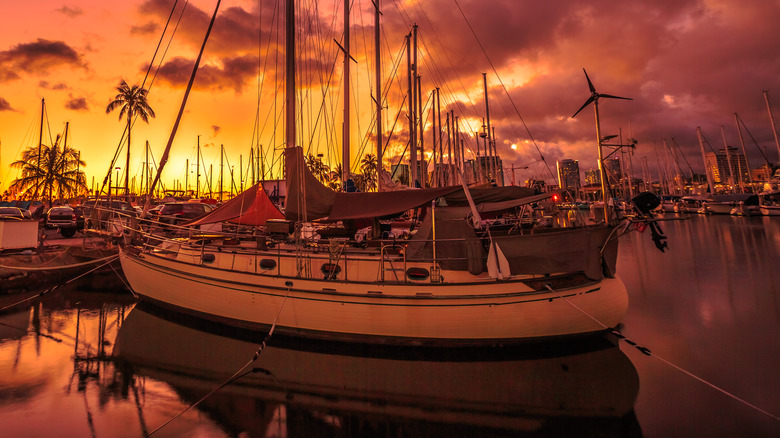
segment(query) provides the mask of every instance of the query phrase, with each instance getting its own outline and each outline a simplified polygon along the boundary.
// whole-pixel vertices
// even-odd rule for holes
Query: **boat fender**
[[[203,254],[202,259],[202,261],[206,263],[210,263],[215,261],[215,255],[210,253],[206,253],[208,254]]]
[[[483,257],[484,249],[481,243],[478,239],[466,239],[465,245],[466,247],[466,254],[468,270],[471,275],[480,275],[484,270],[484,264]]]

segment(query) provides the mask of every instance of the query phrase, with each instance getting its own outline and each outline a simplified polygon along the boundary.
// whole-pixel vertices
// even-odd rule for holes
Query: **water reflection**
[[[664,254],[654,250],[652,243],[646,236],[634,233],[621,241],[618,270],[629,292],[630,304],[622,332],[627,336],[647,346],[656,354],[754,404],[777,414],[779,402],[776,389],[780,383],[775,364],[780,360],[780,305],[780,272],[777,268],[780,257],[780,222],[775,218],[715,216],[694,216],[686,220],[662,223],[671,250]],[[638,417],[646,436],[777,436],[778,424],[769,418],[659,362],[639,354],[629,354],[641,377],[641,389],[636,408]]]
[[[381,349],[285,340],[274,337],[252,370],[158,432],[155,436],[478,436],[636,436],[640,434],[633,408],[639,389],[638,375],[629,358],[606,339],[596,338],[575,344],[504,349],[444,350],[435,354],[417,349]],[[129,295],[68,291],[48,296],[22,311],[0,315],[0,417],[4,436],[78,436],[111,437],[144,436],[210,392],[250,359],[257,348],[260,335],[216,328],[137,306]]]
[[[329,344],[326,352],[321,344],[309,345],[286,339],[284,347],[269,345],[250,371],[198,406],[231,435],[245,432],[252,436],[352,436],[408,436],[412,435],[503,436],[510,432],[531,432],[549,436],[566,436],[575,430],[579,436],[638,429],[632,409],[638,390],[638,377],[632,364],[620,350],[601,339],[586,346],[581,343],[572,355],[557,349],[517,349],[481,352],[460,350],[435,353],[404,350],[380,350]],[[238,331],[218,332],[175,316],[137,307],[132,311],[119,332],[114,353],[122,361],[124,372],[133,374],[125,381],[143,379],[148,389],[150,381],[167,383],[187,405],[194,402],[234,374],[257,350],[259,339],[245,340]]]

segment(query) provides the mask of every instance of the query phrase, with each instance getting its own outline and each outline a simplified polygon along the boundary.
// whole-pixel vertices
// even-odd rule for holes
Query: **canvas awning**
[[[183,225],[190,226],[208,224],[220,222],[228,222],[243,225],[263,226],[268,219],[282,219],[285,217],[270,200],[259,182],[211,212]]]
[[[386,192],[358,192],[348,193],[340,192],[336,194],[332,209],[328,220],[342,220],[381,217],[396,214],[421,206],[433,200],[445,195],[461,190],[461,186],[450,186],[441,188],[427,189],[414,189]]]

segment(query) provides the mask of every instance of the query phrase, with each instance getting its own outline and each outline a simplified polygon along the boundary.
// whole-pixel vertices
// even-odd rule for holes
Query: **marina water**
[[[0,315],[0,428],[4,437],[91,436],[103,437],[158,436],[610,436],[676,437],[780,436],[780,378],[775,370],[780,354],[780,226],[776,218],[716,216],[669,217],[661,225],[668,238],[670,250],[661,254],[646,234],[634,233],[622,237],[617,269],[630,294],[630,310],[618,330],[631,341],[650,350],[650,356],[624,341],[601,339],[551,346],[544,345],[431,353],[396,349],[380,351],[359,346],[300,343],[273,337],[259,359],[230,380],[252,357],[262,340],[245,333],[221,330],[140,305],[114,278],[71,284],[16,312]],[[218,387],[216,393],[184,412]]]

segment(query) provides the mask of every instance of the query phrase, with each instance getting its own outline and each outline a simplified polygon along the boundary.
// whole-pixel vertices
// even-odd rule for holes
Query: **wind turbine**
[[[599,98],[607,98],[629,100],[634,100],[630,98],[598,93],[588,76],[586,70],[583,68],[591,95],[581,107],[576,111],[572,117],[573,118],[581,111],[591,103],[593,103],[595,112],[596,130],[598,146],[598,160],[600,176],[602,195],[604,206],[604,219],[607,224],[609,220],[607,202],[606,181],[603,160],[602,144],[604,140],[601,136],[600,129],[600,121],[598,107],[598,102]]]

